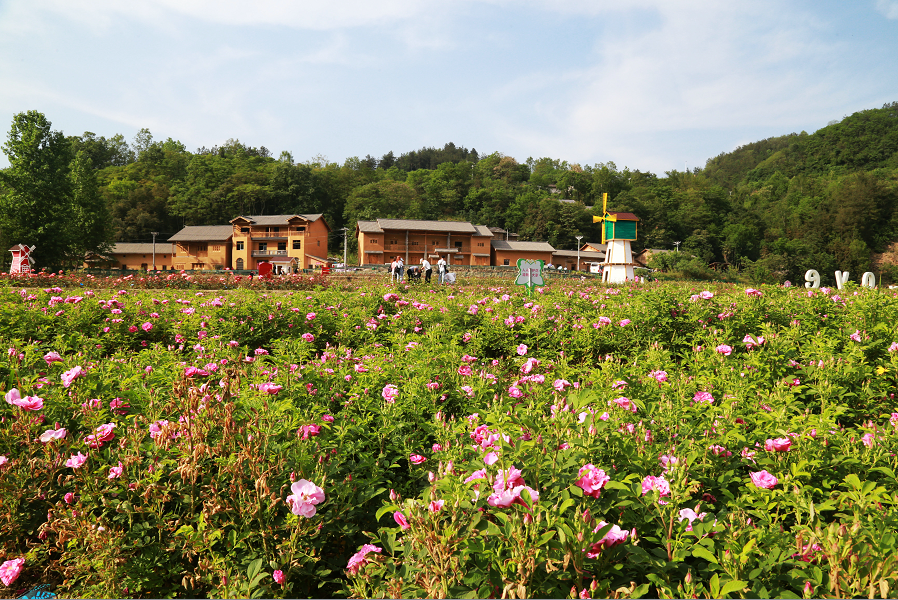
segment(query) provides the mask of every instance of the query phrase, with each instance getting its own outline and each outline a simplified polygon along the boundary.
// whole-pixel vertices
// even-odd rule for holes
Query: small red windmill
[[[13,254],[12,264],[10,270],[10,274],[27,274],[32,272],[34,261],[31,255],[36,246],[28,246],[20,244],[12,247],[9,251]]]

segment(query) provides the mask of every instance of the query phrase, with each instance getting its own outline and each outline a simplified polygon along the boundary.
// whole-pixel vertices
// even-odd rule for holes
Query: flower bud
[[[687,572],[687,574],[685,578],[685,583],[688,585],[692,584],[693,580],[691,569]]]
[[[583,521],[585,524],[589,524],[591,522],[592,518],[589,508],[587,508],[584,512],[582,516]]]
[[[393,489],[390,489],[389,497],[391,502],[398,502],[398,501],[400,497],[398,493]]]

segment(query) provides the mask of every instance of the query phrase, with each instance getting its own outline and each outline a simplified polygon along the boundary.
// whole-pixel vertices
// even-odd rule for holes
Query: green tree
[[[0,180],[6,192],[0,200],[0,225],[8,243],[35,245],[34,257],[38,268],[63,266],[71,255],[70,249],[79,233],[72,223],[72,181],[70,177],[71,146],[61,132],[51,130],[51,122],[39,111],[29,111],[15,115],[3,149],[9,159],[10,167],[0,172]]]
[[[70,263],[78,266],[89,252],[103,253],[109,251],[112,238],[111,218],[105,200],[99,192],[96,173],[91,160],[84,151],[79,151],[72,162],[70,172],[72,195],[71,215],[69,224],[77,233],[71,237],[71,242],[66,252]]]

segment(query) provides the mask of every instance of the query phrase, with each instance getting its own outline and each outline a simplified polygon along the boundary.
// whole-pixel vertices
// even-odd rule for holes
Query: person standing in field
[[[396,268],[397,272],[396,274],[398,283],[402,283],[404,278],[404,262],[401,257],[397,257],[397,264]]]
[[[437,268],[439,277],[439,283],[443,285],[445,278],[447,262],[440,256],[437,264]]]
[[[430,263],[425,256],[421,261],[422,268],[425,274],[425,283],[429,284],[431,279],[432,273],[432,268]]]
[[[390,264],[390,268],[391,282],[392,283],[397,280],[396,279],[396,275],[397,259],[399,257],[394,257],[394,258]]]

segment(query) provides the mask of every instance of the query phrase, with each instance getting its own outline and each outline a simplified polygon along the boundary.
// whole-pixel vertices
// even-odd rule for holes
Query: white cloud
[[[894,0],[876,0],[876,10],[889,19],[898,19],[898,1]]]

